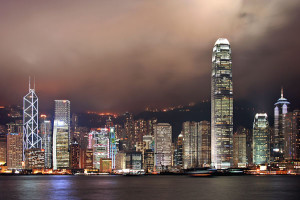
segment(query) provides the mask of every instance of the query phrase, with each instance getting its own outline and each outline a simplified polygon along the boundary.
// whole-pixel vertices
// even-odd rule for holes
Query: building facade
[[[290,112],[286,114],[285,119],[285,124],[284,135],[285,145],[284,149],[285,155],[285,159],[288,160],[299,161],[300,159],[300,110],[295,110],[292,112]]]
[[[32,89],[30,86],[30,80],[29,83],[29,92],[28,94],[24,96],[23,101],[23,149],[23,159],[26,160],[25,152],[27,149],[36,148],[42,148],[42,138],[39,136],[38,131],[38,98],[35,92],[35,88]]]
[[[270,162],[270,144],[269,125],[268,118],[266,113],[257,113],[255,116],[253,126],[253,163],[256,165],[262,165],[269,164]]]
[[[239,132],[235,132],[233,136],[233,167],[247,167],[247,155],[246,134],[244,133]]]
[[[40,135],[42,139],[42,149],[44,149],[45,157],[45,168],[52,168],[52,156],[53,158],[52,151],[52,127],[51,122],[52,121],[43,119],[43,120],[40,125]]]
[[[225,168],[229,168],[232,164],[232,151],[233,123],[233,98],[232,75],[232,70],[231,49],[230,44],[228,40],[224,38],[219,38],[216,42],[213,49],[212,60],[212,66],[211,89],[211,153],[212,167],[219,169]]]
[[[272,153],[272,159],[275,161],[283,161],[284,159],[284,148],[285,144],[284,137],[284,129],[285,115],[287,114],[288,110],[289,103],[286,98],[283,97],[283,89],[281,89],[281,96],[275,104],[274,113],[274,146],[271,153]]]
[[[166,123],[159,123],[154,125],[154,139],[155,143],[154,154],[154,160],[155,170],[157,171],[161,171],[169,169],[167,168],[171,166],[172,166],[172,147],[171,149],[172,141],[172,127],[170,124]]]
[[[6,125],[8,125],[7,144],[7,163],[8,169],[22,169],[23,151],[23,127],[21,122],[17,122],[15,123],[10,123]]]
[[[70,160],[69,152],[70,138],[70,101],[66,100],[55,100],[55,114],[53,130],[53,168],[54,170],[58,169],[62,169],[69,168]]]

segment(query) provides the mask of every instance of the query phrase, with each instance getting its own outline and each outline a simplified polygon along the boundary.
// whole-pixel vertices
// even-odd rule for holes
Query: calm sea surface
[[[106,200],[121,199],[128,199],[132,200],[145,199],[159,200],[160,199],[177,199],[192,200],[197,199],[212,200],[228,200],[261,199],[265,200],[274,199],[286,199],[291,200],[296,199],[300,199],[300,176],[246,176],[202,178],[192,178],[184,176],[150,176],[134,177],[112,176],[0,176],[0,200],[13,199],[102,199]]]

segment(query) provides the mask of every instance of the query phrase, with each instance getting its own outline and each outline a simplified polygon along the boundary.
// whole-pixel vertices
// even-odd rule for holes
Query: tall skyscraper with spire
[[[211,89],[211,155],[212,167],[219,169],[225,168],[229,168],[232,164],[233,139],[233,98],[232,75],[232,70],[231,49],[230,44],[228,40],[224,38],[219,38],[215,43],[213,50],[212,59],[212,66]]]
[[[34,86],[32,89],[31,86],[31,81],[29,77],[29,92],[28,94],[24,96],[23,101],[23,160],[25,160],[25,151],[28,149],[32,149],[39,148],[39,150],[42,146],[42,139],[38,134],[38,98],[35,92],[35,81],[34,82]]]
[[[283,97],[283,88],[281,88],[281,96],[275,104],[274,113],[274,141],[275,143],[273,149],[273,153],[272,151],[274,161],[280,161],[284,160],[284,147],[285,143],[284,138],[284,127],[285,117],[288,112],[288,107],[290,103],[287,99]]]

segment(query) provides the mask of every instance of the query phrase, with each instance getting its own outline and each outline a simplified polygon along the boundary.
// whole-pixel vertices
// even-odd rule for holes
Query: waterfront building
[[[30,149],[26,149],[25,151],[25,155],[27,159],[26,158],[25,163],[26,169],[40,169],[44,168],[45,164],[45,154],[44,149],[36,148],[32,148]]]
[[[4,133],[0,133],[0,165],[2,165],[6,164],[7,148],[7,135]]]
[[[110,158],[101,158],[100,161],[100,172],[103,173],[111,173],[112,171],[112,159]]]
[[[231,49],[230,44],[228,40],[224,38],[219,38],[216,42],[213,49],[212,60],[212,66],[211,89],[211,158],[212,166],[218,169],[229,168],[232,164],[232,154],[233,120],[233,98],[232,75],[232,70]]]
[[[177,138],[174,156],[175,157],[174,160],[174,165],[179,168],[182,168],[183,166],[183,134],[181,134],[183,133],[179,134],[178,138]]]
[[[80,169],[80,147],[77,141],[76,140],[72,142],[70,146],[70,168],[73,169]]]
[[[247,151],[246,138],[246,134],[242,132],[235,132],[233,136],[233,167],[246,167],[247,165]]]
[[[96,169],[100,169],[100,159],[103,158],[109,158],[110,150],[109,151],[110,141],[109,136],[106,128],[101,128],[103,129],[93,130],[93,131],[89,133],[89,142],[88,149],[92,149],[93,151],[93,168]]]
[[[88,149],[83,149],[82,151],[82,155],[81,153],[83,160],[82,158],[83,167],[81,168],[88,169],[93,169],[93,149],[87,148]]]
[[[207,121],[202,121],[200,122],[184,122],[183,125],[183,165],[184,169],[199,167],[210,166],[211,160],[211,144],[210,123]]]
[[[146,173],[147,172],[153,172],[154,170],[154,151],[151,149],[145,149],[143,153],[144,158],[143,161],[143,167]]]
[[[29,82],[29,93],[23,97],[23,138],[24,136],[23,143],[23,159],[26,161],[25,151],[28,149],[34,148],[42,148],[42,138],[39,136],[38,131],[38,98],[35,92],[35,84],[33,89],[30,85],[30,79]]]
[[[200,156],[200,143],[199,145],[200,140],[199,123],[197,122],[184,122],[183,125],[183,131],[182,129],[183,137],[183,163],[184,169],[192,168],[197,167],[199,166]]]
[[[203,167],[209,167],[211,163],[211,131],[210,122],[206,121],[201,121],[199,124],[199,129],[200,137],[198,137],[200,146],[200,156],[199,165]]]
[[[286,160],[295,161],[299,161],[300,159],[300,110],[295,110],[292,112],[290,112],[286,114],[285,119],[284,137],[285,145],[284,150],[285,154],[285,158]]]
[[[116,155],[116,164],[115,169],[117,170],[121,170],[126,169],[126,153],[122,152],[118,152]]]
[[[7,124],[8,128],[7,141],[7,157],[6,155],[7,163],[6,161],[8,169],[22,169],[23,151],[23,126],[21,121],[17,121],[16,123],[11,123]]]
[[[274,138],[275,142],[272,153],[272,157],[274,160],[275,161],[283,161],[284,159],[284,148],[285,144],[284,137],[284,128],[285,116],[288,112],[288,107],[290,103],[288,102],[286,98],[283,97],[283,87],[281,90],[281,96],[275,104],[274,113]]]
[[[253,163],[256,165],[262,165],[269,164],[270,162],[270,148],[269,125],[268,118],[266,113],[257,113],[255,116],[253,126]]]
[[[51,121],[49,120],[43,119],[40,125],[40,135],[42,139],[42,149],[44,149],[45,157],[45,168],[52,168],[52,155],[52,128]]]
[[[142,170],[140,169],[142,169],[142,152],[130,151],[131,152],[126,152],[126,169]]]
[[[162,171],[168,169],[168,167],[172,166],[172,151],[171,147],[172,143],[172,127],[170,124],[166,123],[159,123],[154,125],[154,141],[155,145],[154,152],[154,163],[156,171]]]
[[[70,101],[68,100],[55,100],[55,114],[53,130],[53,168],[54,170],[58,169],[62,169],[69,168],[70,160],[69,150],[70,140]]]

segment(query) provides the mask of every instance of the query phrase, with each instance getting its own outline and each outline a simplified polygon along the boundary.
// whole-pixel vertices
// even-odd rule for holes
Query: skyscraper
[[[54,120],[53,137],[53,169],[58,169],[69,168],[69,156],[70,134],[70,101],[66,100],[55,100],[55,116]]]
[[[42,140],[42,149],[44,149],[45,157],[45,168],[52,168],[52,130],[51,121],[49,120],[43,119],[40,125],[40,133]]]
[[[155,142],[154,157],[154,164],[157,171],[161,171],[172,165],[172,151],[171,147],[172,143],[172,127],[170,124],[166,123],[159,123],[154,125],[154,138]]]
[[[8,169],[22,169],[22,160],[23,154],[22,156],[23,148],[23,139],[22,122],[20,121],[15,122],[17,123],[11,123],[7,124],[8,128],[7,143],[7,163]]]
[[[268,164],[270,161],[270,145],[269,124],[268,119],[266,113],[257,113],[255,116],[253,126],[253,163],[256,165],[261,165]]]
[[[219,38],[216,42],[213,49],[212,60],[212,67],[211,90],[211,152],[212,166],[218,169],[225,168],[232,166],[232,148],[233,126],[233,99],[232,76],[232,69],[231,52],[231,48],[228,40],[224,38]]]
[[[285,143],[284,151],[285,153],[285,160],[300,160],[300,110],[295,110],[286,114],[285,119],[284,137]]]
[[[233,166],[236,167],[246,167],[247,165],[247,157],[246,134],[241,132],[235,132],[233,136]]]
[[[284,159],[284,142],[285,144],[284,137],[284,129],[285,115],[287,114],[288,110],[288,105],[290,104],[287,100],[287,99],[283,97],[283,87],[281,90],[281,96],[275,104],[274,113],[274,135],[275,143],[273,148],[273,152],[271,152],[273,155],[274,161],[283,161]]]
[[[38,134],[38,98],[35,92],[35,85],[33,89],[32,89],[30,85],[30,79],[29,82],[29,93],[23,97],[23,138],[24,136],[23,143],[23,160],[26,160],[25,155],[25,151],[29,149],[37,148],[41,148],[42,144],[42,140],[40,136]]]

